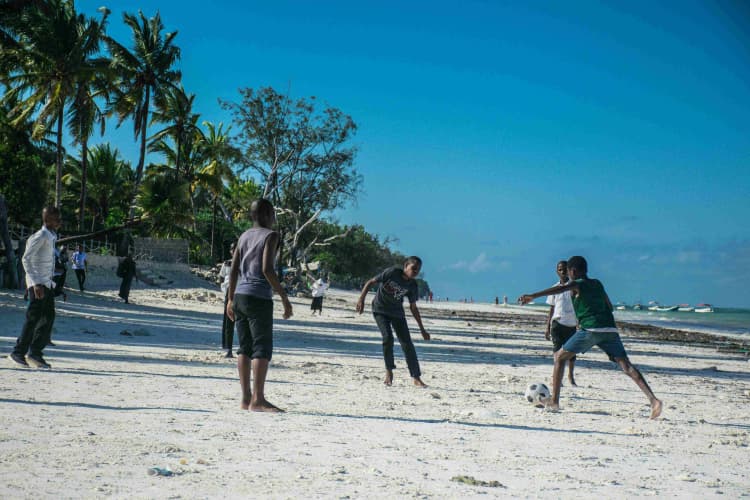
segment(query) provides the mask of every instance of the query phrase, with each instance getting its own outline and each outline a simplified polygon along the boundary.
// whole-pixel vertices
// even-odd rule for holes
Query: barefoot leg
[[[571,385],[573,386],[577,386],[574,376],[574,369],[576,358],[574,355],[568,362],[568,379]]]
[[[656,398],[645,379],[637,368],[629,362],[628,358],[615,358],[615,361],[622,369],[636,384],[648,398],[652,409],[650,418],[653,419],[657,418],[661,414],[662,408],[662,402]]]
[[[264,387],[269,366],[269,359],[255,358],[252,361],[253,383],[253,392],[251,401],[249,407],[250,411],[261,412],[272,412],[277,413],[283,411],[266,400],[264,393]]]
[[[662,411],[662,406],[663,404],[661,400],[655,399],[651,404],[651,410],[652,408],[650,419],[655,419],[660,416],[660,415]]]
[[[387,386],[392,386],[393,380],[393,374],[392,370],[386,370],[386,373],[383,384]]]
[[[413,381],[414,385],[421,388],[427,388],[428,386],[418,377],[417,377],[413,379]]]
[[[252,397],[250,385],[251,360],[246,354],[240,354],[238,357],[238,369],[242,395],[241,404],[241,409],[245,410],[249,409]]]

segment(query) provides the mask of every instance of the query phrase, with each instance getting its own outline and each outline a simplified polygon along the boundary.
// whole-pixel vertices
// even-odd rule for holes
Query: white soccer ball
[[[551,394],[549,388],[543,383],[539,382],[535,382],[528,385],[525,392],[525,397],[528,402],[535,404],[541,403],[542,398],[549,398]]]

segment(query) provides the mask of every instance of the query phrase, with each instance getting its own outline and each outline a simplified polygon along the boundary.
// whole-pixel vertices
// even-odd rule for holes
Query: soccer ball
[[[543,383],[539,382],[535,382],[527,386],[525,393],[525,397],[528,402],[536,404],[541,403],[542,398],[549,398],[551,394],[549,388]]]

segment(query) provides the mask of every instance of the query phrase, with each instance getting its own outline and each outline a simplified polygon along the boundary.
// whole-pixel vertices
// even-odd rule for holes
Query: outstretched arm
[[[574,282],[569,283],[564,285],[559,285],[537,292],[529,294],[525,294],[521,296],[517,299],[520,304],[525,304],[530,302],[536,298],[547,295],[556,295],[564,292],[570,290],[578,290],[578,283]]]
[[[411,312],[417,323],[420,329],[421,334],[425,340],[430,340],[430,335],[425,329],[423,325],[420,313],[417,306],[416,302],[414,302],[409,305]]]
[[[364,310],[364,302],[368,292],[371,287],[375,285],[379,281],[375,278],[371,278],[373,279],[368,280],[364,286],[356,306],[356,311],[361,315]]]

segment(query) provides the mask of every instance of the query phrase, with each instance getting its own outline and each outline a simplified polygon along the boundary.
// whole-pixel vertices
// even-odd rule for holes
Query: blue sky
[[[601,278],[614,301],[709,302],[717,305],[750,307],[750,230],[750,30],[750,10],[740,2],[523,2],[290,2],[164,0],[159,2],[111,2],[110,33],[128,46],[129,36],[121,21],[122,11],[141,8],[148,17],[159,10],[168,31],[178,30],[184,87],[197,95],[196,108],[205,120],[231,122],[216,100],[239,100],[238,88],[271,86],[297,97],[313,96],[351,115],[359,127],[357,167],[364,178],[364,189],[356,205],[333,215],[343,224],[359,223],[383,237],[396,237],[399,251],[423,256],[425,276],[438,296],[486,301],[543,288],[555,281],[555,262],[576,253],[588,257],[591,276]],[[138,152],[127,124],[120,131],[111,126],[105,136],[135,164]],[[78,1],[77,9],[92,16],[103,2]]]

